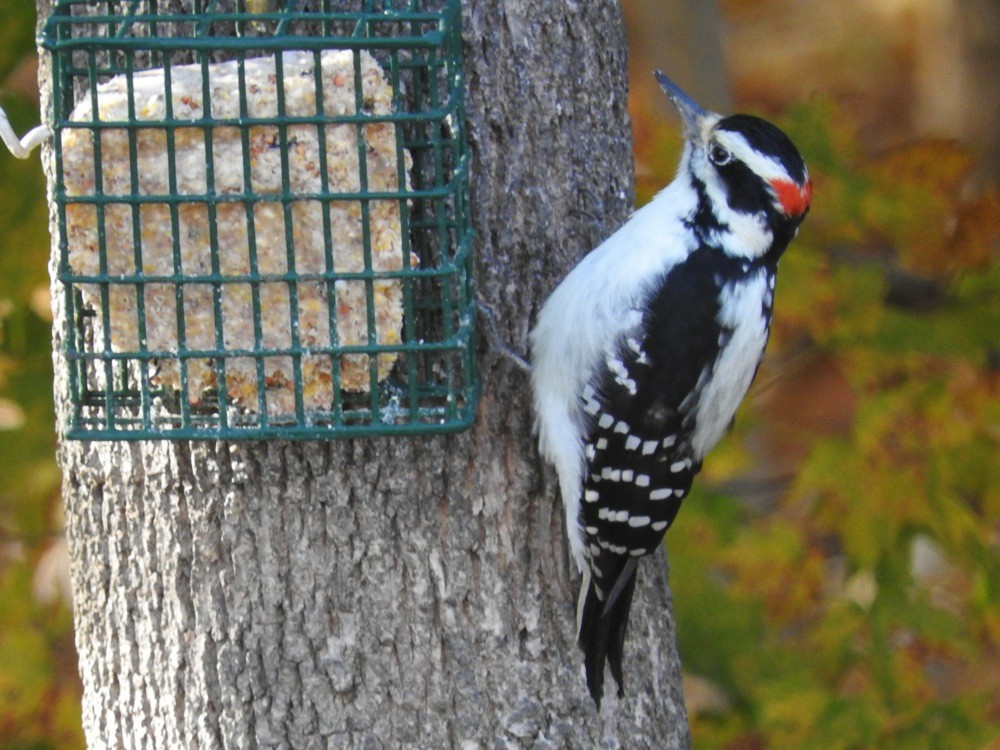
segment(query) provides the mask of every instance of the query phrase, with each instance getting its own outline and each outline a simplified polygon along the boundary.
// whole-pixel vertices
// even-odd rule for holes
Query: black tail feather
[[[590,576],[585,580],[586,590],[580,593],[585,598],[580,619],[579,644],[584,652],[588,690],[599,709],[603,695],[605,662],[609,665],[618,687],[619,698],[623,695],[622,659],[624,642],[636,580],[637,558],[617,558],[616,564],[607,566],[601,579],[596,579]],[[614,582],[604,602],[597,596],[597,580]],[[602,586],[602,592],[609,590]]]
[[[608,615],[610,622],[609,642],[607,648],[607,661],[613,677],[618,685],[618,697],[622,698],[624,694],[622,660],[624,644],[637,577],[633,570],[625,586],[615,607]]]
[[[592,585],[586,593],[586,602],[584,607],[583,624],[580,637],[580,647],[584,650],[587,687],[596,705],[599,709],[603,695],[604,673],[604,665],[606,657],[606,619],[599,616],[604,606],[597,598]]]

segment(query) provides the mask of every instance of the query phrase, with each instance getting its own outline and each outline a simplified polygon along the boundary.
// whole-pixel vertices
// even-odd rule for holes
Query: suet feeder
[[[327,0],[182,0],[57,0],[39,42],[51,54],[55,209],[66,328],[60,334],[74,408],[65,435],[77,439],[321,438],[456,431],[471,424],[477,398],[469,209],[459,0],[369,0],[352,4]]]

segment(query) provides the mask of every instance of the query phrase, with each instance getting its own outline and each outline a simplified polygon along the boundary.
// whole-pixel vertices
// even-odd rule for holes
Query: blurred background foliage
[[[1000,200],[996,189],[997,51],[999,31],[994,0],[900,0],[679,2],[624,0],[630,35],[638,203],[644,202],[673,176],[680,144],[676,120],[651,82],[650,69],[661,66],[710,107],[753,111],[775,119],[802,149],[815,183],[813,209],[782,264],[771,347],[734,432],[712,455],[668,542],[687,698],[696,748],[1000,748]],[[54,451],[44,183],[36,156],[22,163],[0,149],[0,627],[0,750],[82,747],[79,697]],[[0,9],[0,99],[19,134],[38,122],[33,0],[7,0]]]
[[[996,113],[992,79],[976,85],[983,31],[960,3],[920,1],[822,3],[744,0],[718,3],[714,19],[703,6],[697,19],[702,35],[718,34],[730,87],[703,86],[706,97],[775,119],[802,150],[814,181],[813,206],[798,238],[781,262],[771,346],[733,434],[707,459],[704,472],[667,540],[687,700],[696,748],[1000,748],[1000,262],[1000,199],[996,190],[995,131],[981,128]],[[664,63],[660,50],[639,45],[632,45],[634,127],[638,202],[645,202],[673,176],[679,148],[676,122],[664,113],[647,71]],[[690,79],[697,88],[706,69],[688,54]],[[635,17],[670,10],[627,1]],[[999,20],[995,2],[978,21]],[[992,25],[993,55],[1000,46],[1000,26]]]
[[[997,468],[1000,421],[998,338],[1000,330],[1000,264],[996,263],[1000,208],[995,189],[966,190],[976,162],[973,153],[949,141],[925,139],[874,156],[863,151],[852,116],[820,96],[792,108],[779,122],[803,151],[815,183],[813,209],[781,266],[772,347],[733,434],[706,463],[705,475],[668,540],[679,635],[696,748],[1000,748],[1000,473]],[[639,140],[637,152],[651,175],[668,176],[676,159],[657,153],[670,134],[664,130]]]
[[[79,700],[80,694],[68,593],[68,561],[61,529],[60,476],[54,460],[55,446],[47,263],[49,246],[44,179],[37,156],[21,162],[0,147],[0,407],[0,750],[39,750],[83,747]],[[38,99],[34,50],[35,7],[31,0],[7,0],[0,7],[0,100],[16,132],[22,134],[39,123]]]

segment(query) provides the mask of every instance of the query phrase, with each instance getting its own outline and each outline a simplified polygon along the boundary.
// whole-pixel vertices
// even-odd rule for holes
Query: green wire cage
[[[59,235],[58,278],[64,291],[67,325],[61,336],[74,407],[64,434],[75,439],[320,438],[455,431],[471,424],[477,399],[468,186],[459,0],[369,0],[353,3],[328,0],[58,0],[41,33],[40,46],[51,54],[55,182],[52,189]]]

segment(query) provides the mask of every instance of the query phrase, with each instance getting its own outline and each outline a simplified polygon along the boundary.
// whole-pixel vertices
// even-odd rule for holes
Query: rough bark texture
[[[574,642],[576,575],[570,569],[554,479],[542,469],[533,439],[527,376],[485,348],[480,357],[485,388],[477,424],[463,435],[440,438],[297,443],[62,443],[60,450],[71,552],[86,736],[91,747],[210,748],[685,747],[689,744],[664,558],[644,563],[627,649],[627,698],[620,702],[610,695],[598,714],[586,693],[581,657]],[[466,4],[466,62],[480,295],[493,307],[505,340],[522,352],[534,312],[569,266],[625,218],[631,201],[631,151],[625,99],[625,52],[620,9],[611,2],[469,0]],[[67,383],[57,380],[57,400],[65,406]],[[42,92],[49,88],[43,59]]]

